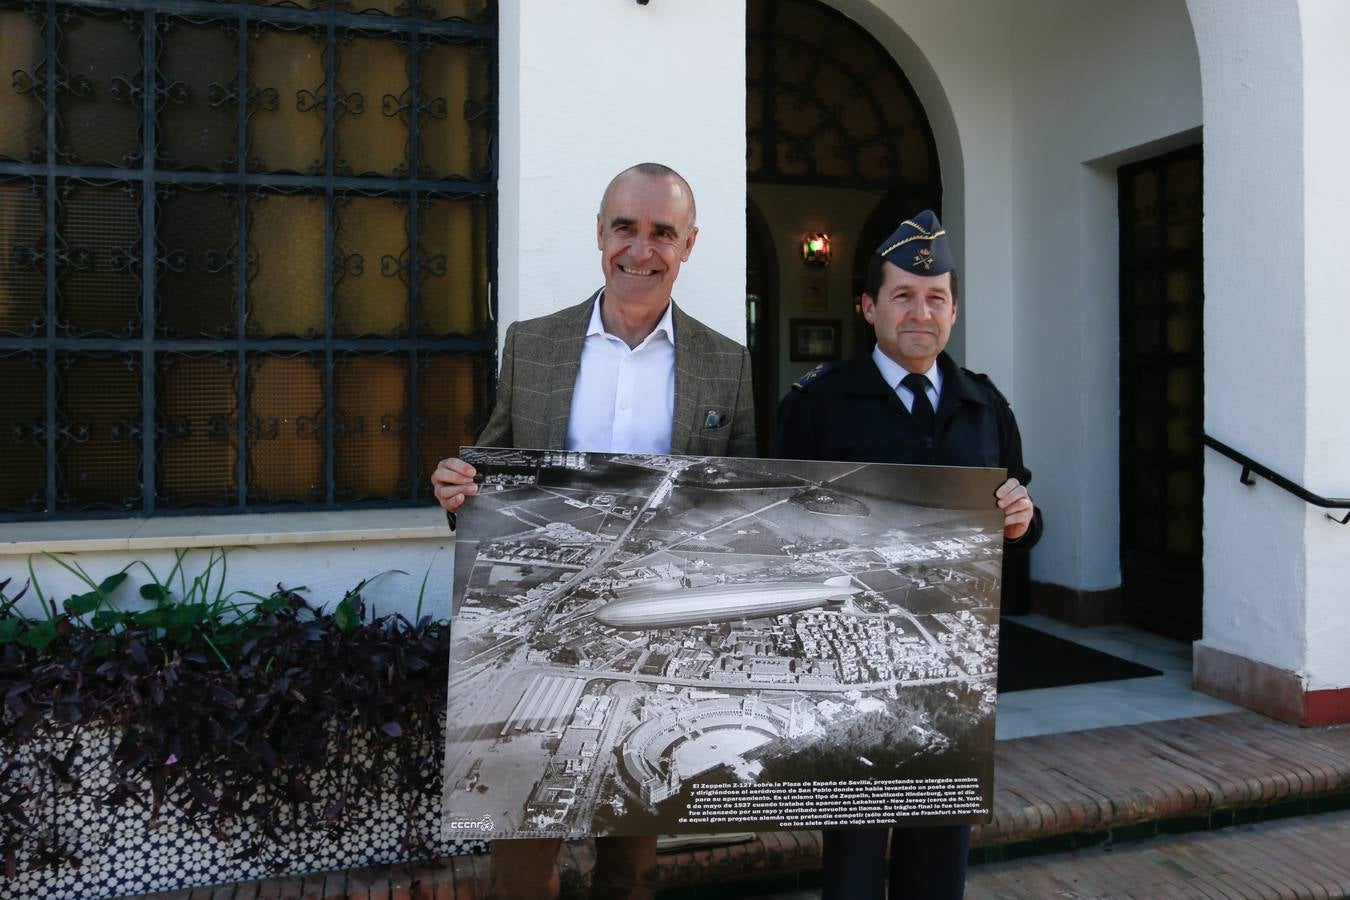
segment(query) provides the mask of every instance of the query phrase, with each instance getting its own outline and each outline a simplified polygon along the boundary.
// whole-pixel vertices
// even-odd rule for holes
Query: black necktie
[[[923,374],[909,373],[902,380],[901,384],[909,389],[914,395],[913,403],[911,409],[911,415],[920,433],[927,435],[933,434],[935,414],[926,391],[930,383],[927,377]]]

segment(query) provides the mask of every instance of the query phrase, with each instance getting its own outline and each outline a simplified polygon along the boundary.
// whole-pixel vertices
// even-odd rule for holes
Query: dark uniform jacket
[[[783,458],[1002,468],[1023,484],[1030,484],[1031,472],[1023,463],[1020,435],[1010,405],[987,376],[961,369],[944,351],[937,360],[943,377],[933,436],[920,433],[892,386],[887,385],[870,354],[861,354],[837,366],[821,368],[798,381],[780,403],[775,456]],[[1039,507],[1027,532],[1008,548],[1028,549],[1037,542],[1043,529]]]

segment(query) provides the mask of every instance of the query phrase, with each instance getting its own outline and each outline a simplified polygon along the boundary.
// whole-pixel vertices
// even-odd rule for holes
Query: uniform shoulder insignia
[[[961,372],[969,379],[975,382],[988,391],[991,396],[995,398],[1005,406],[1011,407],[1010,403],[993,382],[987,374],[974,372],[961,366]]]
[[[809,371],[792,383],[791,389],[795,391],[804,391],[812,384],[837,369],[839,363],[831,362],[824,362]]]

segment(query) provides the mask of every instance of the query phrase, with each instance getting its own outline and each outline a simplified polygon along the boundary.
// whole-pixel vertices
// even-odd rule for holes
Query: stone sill
[[[345,543],[446,538],[450,533],[444,512],[434,505],[421,508],[187,516],[0,524],[0,557],[53,553],[112,551],[138,552],[149,550],[322,543]]]

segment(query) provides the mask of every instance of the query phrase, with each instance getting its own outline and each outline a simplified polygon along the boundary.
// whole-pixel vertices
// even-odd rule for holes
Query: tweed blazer
[[[484,446],[563,450],[582,350],[597,292],[584,302],[550,315],[512,323],[506,332],[495,407],[477,443]],[[674,306],[672,313],[675,342],[675,378],[671,452],[677,454],[721,456],[754,456],[756,447],[750,358],[747,349],[695,320]]]

